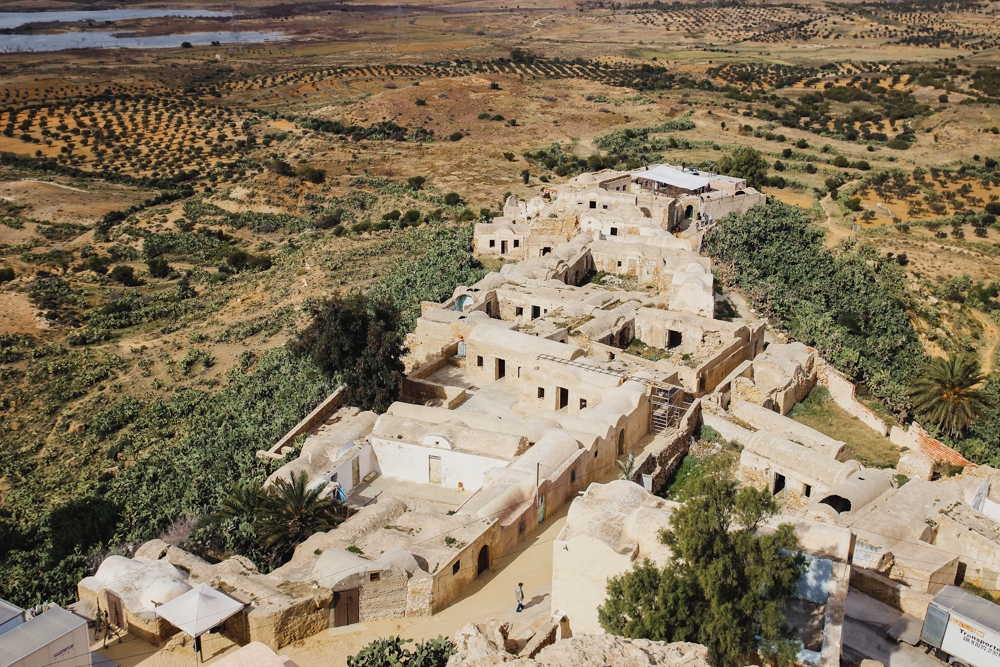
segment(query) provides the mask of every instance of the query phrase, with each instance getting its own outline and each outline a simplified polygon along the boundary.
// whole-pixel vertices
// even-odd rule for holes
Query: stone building
[[[661,531],[670,527],[671,516],[679,505],[653,496],[632,482],[621,480],[603,484],[593,484],[572,504],[563,527],[553,544],[552,606],[565,616],[560,629],[561,636],[604,633],[598,619],[598,609],[606,598],[608,580],[629,571],[645,559],[661,566],[671,558],[671,551],[658,539]],[[839,667],[847,596],[851,577],[850,558],[852,535],[847,529],[788,515],[778,515],[761,529],[763,533],[771,532],[785,522],[793,525],[808,566],[786,608],[786,619],[796,632],[803,645],[797,663],[814,667]]]

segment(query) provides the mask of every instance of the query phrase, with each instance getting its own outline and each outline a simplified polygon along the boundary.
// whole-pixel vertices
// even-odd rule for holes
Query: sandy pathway
[[[828,196],[820,201],[821,206],[827,217],[826,224],[828,245],[832,247],[838,244],[841,240],[853,236],[853,232],[848,229],[844,226],[844,220],[837,204]]]

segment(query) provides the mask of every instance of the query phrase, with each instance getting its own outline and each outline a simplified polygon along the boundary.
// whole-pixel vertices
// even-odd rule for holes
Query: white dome
[[[593,174],[588,172],[580,175],[574,180],[578,183],[593,183],[597,181],[597,178]]]
[[[143,567],[143,564],[134,561],[126,557],[118,555],[112,555],[105,559],[99,567],[95,575],[96,578],[103,582],[108,583],[114,582],[125,575],[133,572]]]
[[[153,603],[164,604],[172,600],[190,590],[191,586],[184,581],[167,576],[163,576],[157,578],[144,589],[139,597],[139,601],[142,608],[146,610],[152,610],[157,606]]]

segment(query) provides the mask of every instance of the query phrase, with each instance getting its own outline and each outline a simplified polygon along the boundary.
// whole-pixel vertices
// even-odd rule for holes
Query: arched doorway
[[[477,568],[477,576],[484,571],[489,569],[489,549],[488,545],[483,545],[479,552]]]
[[[685,218],[688,219],[692,219],[693,217],[694,212],[693,205],[688,205],[685,210]]]
[[[619,433],[617,452],[618,456],[624,455],[625,451],[625,434],[624,429]]]

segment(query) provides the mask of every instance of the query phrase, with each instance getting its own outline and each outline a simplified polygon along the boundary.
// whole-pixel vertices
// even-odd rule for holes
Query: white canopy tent
[[[176,598],[156,608],[156,614],[195,639],[219,625],[244,609],[244,604],[202,583]]]
[[[686,190],[693,191],[707,187],[711,183],[709,178],[686,171],[682,171],[665,165],[660,165],[649,169],[632,172],[633,178],[648,180]]]

